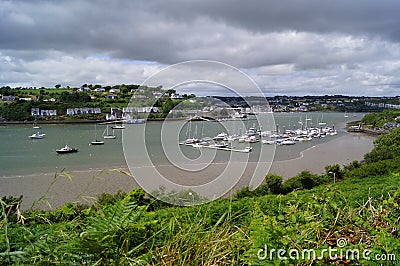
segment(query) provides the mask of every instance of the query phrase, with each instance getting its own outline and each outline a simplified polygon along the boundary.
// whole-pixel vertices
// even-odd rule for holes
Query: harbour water
[[[178,140],[183,140],[188,135],[200,137],[212,137],[223,131],[227,131],[231,134],[240,134],[250,127],[255,126],[262,126],[264,131],[274,123],[282,133],[287,129],[298,128],[305,125],[318,127],[319,122],[325,122],[326,126],[333,127],[338,131],[337,135],[306,142],[300,142],[295,145],[285,146],[278,146],[255,143],[235,144],[239,146],[251,146],[253,150],[247,159],[250,163],[260,159],[254,156],[262,151],[270,158],[275,158],[270,171],[288,177],[305,169],[318,173],[327,164],[336,162],[342,164],[362,159],[364,153],[369,151],[372,147],[373,137],[361,135],[352,135],[344,131],[345,122],[361,119],[362,115],[344,117],[343,113],[277,113],[273,115],[275,121],[264,124],[269,115],[260,114],[256,117],[261,123],[257,125],[257,120],[250,120],[243,122],[231,121],[219,122],[193,122],[189,124],[185,121],[151,122],[130,126],[129,136],[121,130],[115,130],[116,140],[104,140],[106,145],[94,146],[88,144],[95,139],[95,125],[82,124],[68,125],[43,125],[41,129],[33,129],[31,125],[0,126],[0,195],[11,195],[24,194],[25,204],[29,204],[42,193],[54,177],[54,173],[59,172],[63,170],[73,172],[75,177],[73,184],[69,182],[54,189],[59,197],[55,205],[64,203],[70,200],[74,200],[73,196],[79,194],[78,190],[90,183],[93,187],[89,189],[88,194],[94,196],[102,192],[112,193],[119,189],[128,190],[138,185],[131,178],[119,173],[103,175],[102,180],[92,181],[93,171],[98,171],[118,168],[127,170],[122,143],[123,133],[125,144],[136,136],[136,141],[142,141],[140,132],[146,131],[146,150],[129,146],[129,152],[134,155],[134,167],[142,167],[146,166],[145,156],[151,155],[151,162],[160,166],[164,172],[175,176],[183,183],[191,184],[192,180],[186,176],[179,177],[180,172],[176,172],[169,166],[175,157],[175,152],[170,157],[163,155],[161,151],[177,145]],[[183,146],[180,150],[184,157],[192,159],[199,157],[199,150]],[[77,154],[57,155],[55,150],[66,145],[80,149]],[[229,152],[217,151],[213,162],[217,165],[233,158],[228,156]],[[27,137],[37,131],[47,134],[44,139],[31,140]],[[105,126],[97,125],[97,138],[100,139]],[[237,186],[246,185],[246,180],[241,180]],[[68,190],[67,196],[59,190]],[[163,136],[159,136],[158,132],[163,132]],[[161,143],[165,146],[160,149]],[[86,180],[84,185],[82,180]]]

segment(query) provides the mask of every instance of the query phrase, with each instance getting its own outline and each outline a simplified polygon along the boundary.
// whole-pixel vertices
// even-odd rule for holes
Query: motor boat
[[[67,145],[66,146],[55,151],[60,154],[73,153],[78,152],[78,149],[76,148],[72,148]]]

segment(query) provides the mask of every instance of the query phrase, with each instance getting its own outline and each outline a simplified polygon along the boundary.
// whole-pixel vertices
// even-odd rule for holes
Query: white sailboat
[[[46,134],[38,132],[35,133],[28,137],[31,139],[43,139]]]
[[[114,130],[113,128],[112,135],[109,134],[109,127],[107,124],[107,126],[103,133],[103,138],[106,139],[116,139],[116,136]]]
[[[345,111],[344,117],[346,118],[350,117],[347,115],[347,111]]]
[[[89,144],[94,145],[104,145],[104,142],[103,141],[99,141],[97,138],[97,124],[95,124],[95,130],[94,141],[93,141]]]
[[[321,120],[318,124],[320,125],[318,126],[325,126],[326,125],[326,121],[325,123],[323,119],[323,113],[321,116]]]

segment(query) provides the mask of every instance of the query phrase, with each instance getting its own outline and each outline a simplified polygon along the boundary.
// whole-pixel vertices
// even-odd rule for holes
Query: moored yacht
[[[114,128],[112,134],[109,134],[109,128],[108,124],[104,132],[103,133],[103,138],[106,139],[116,139],[116,136],[114,132]]]
[[[43,139],[46,134],[38,132],[35,133],[28,137],[31,139]]]
[[[55,151],[60,154],[73,153],[78,152],[78,149],[76,148],[72,148],[67,145],[64,145],[66,146]]]

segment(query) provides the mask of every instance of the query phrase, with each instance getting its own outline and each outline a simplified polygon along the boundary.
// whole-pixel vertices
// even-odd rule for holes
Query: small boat
[[[346,118],[350,117],[347,115],[347,110],[344,115],[345,119]]]
[[[262,140],[263,145],[264,144],[267,144],[272,145],[276,143],[274,140]]]
[[[258,140],[254,135],[252,136],[251,136],[245,139],[245,142],[254,143],[259,142],[259,138]]]
[[[123,125],[116,125],[111,128],[113,129],[125,129],[125,126]]]
[[[227,140],[228,136],[228,134],[223,132],[214,137],[213,138],[214,141],[220,141]]]
[[[144,119],[132,119],[134,120],[130,120],[126,121],[126,124],[143,124],[147,121]]]
[[[238,150],[233,150],[236,151],[243,152],[248,153],[246,152],[251,152],[253,148],[251,147],[245,147],[242,151]]]
[[[104,142],[102,141],[96,140],[94,141],[93,141],[89,144],[94,145],[104,145]]]
[[[114,133],[114,128],[111,136],[109,133],[109,127],[107,124],[107,126],[103,133],[103,138],[106,139],[116,139],[116,135]]]
[[[94,141],[91,142],[90,145],[104,145],[104,142],[102,141],[97,140],[97,126],[95,123],[95,130]]]
[[[209,146],[211,147],[218,148],[229,148],[229,144],[224,142],[224,141],[220,143],[216,143]]]
[[[125,126],[123,124],[119,125],[117,125],[116,122],[114,126],[112,126],[112,129],[125,129]]]
[[[72,148],[67,145],[66,146],[55,151],[60,154],[73,153],[78,152],[78,149],[76,148]]]
[[[295,143],[296,142],[290,139],[280,139],[275,142],[279,145],[294,145]]]
[[[40,129],[41,127],[37,124],[36,120],[37,122],[36,118],[36,116],[33,124],[33,129]]]
[[[178,143],[181,145],[189,145],[189,146],[199,143],[199,140],[195,138],[188,138],[190,139],[186,139],[185,141]]]
[[[325,123],[323,119],[323,113],[321,116],[321,119],[319,123],[318,122],[319,126],[325,126],[326,125],[326,121]]]
[[[41,132],[37,132],[28,137],[31,139],[43,139],[46,134],[40,133]]]

